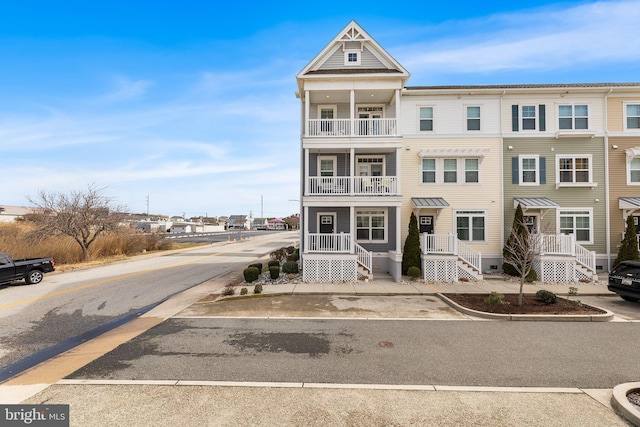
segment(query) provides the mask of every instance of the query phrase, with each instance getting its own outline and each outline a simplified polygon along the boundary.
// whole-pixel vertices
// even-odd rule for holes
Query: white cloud
[[[154,83],[149,80],[133,80],[124,76],[116,76],[114,79],[114,84],[115,88],[110,92],[100,98],[100,102],[113,103],[130,100],[142,97]]]
[[[474,33],[466,34],[464,38],[452,38],[416,44],[394,49],[400,62],[408,69],[415,72],[424,71],[470,73],[518,70],[535,70],[542,71],[603,61],[616,62],[637,61],[640,56],[640,39],[634,36],[640,17],[640,1],[624,1],[602,2],[580,5],[566,9],[546,8],[536,9],[523,13],[502,14],[469,22],[468,27],[476,29]]]

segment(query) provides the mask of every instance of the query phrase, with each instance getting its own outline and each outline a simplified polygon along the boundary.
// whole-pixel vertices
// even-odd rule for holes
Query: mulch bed
[[[485,299],[490,295],[486,294],[443,294],[448,298],[462,306],[474,310],[492,313],[503,314],[545,314],[570,315],[583,314],[587,315],[602,314],[606,312],[590,306],[576,304],[574,299],[570,301],[563,298],[558,297],[557,302],[553,304],[547,304],[541,301],[536,300],[535,296],[531,295],[525,295],[523,299],[523,305],[518,306],[518,294],[504,294],[504,300],[509,304],[491,306],[486,304]]]
[[[632,403],[640,412],[640,391],[636,390],[633,390],[633,391],[627,394],[627,398],[631,404]]]

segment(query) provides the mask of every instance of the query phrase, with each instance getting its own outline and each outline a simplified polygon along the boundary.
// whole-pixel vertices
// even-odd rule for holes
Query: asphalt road
[[[238,381],[366,384],[459,385],[470,386],[611,388],[617,384],[637,380],[640,376],[640,365],[635,363],[640,335],[636,323],[544,322],[503,322],[456,320],[444,321],[352,320],[179,318],[172,318],[73,373],[69,378],[82,379]]]
[[[209,280],[237,270],[277,248],[290,245],[297,236],[295,233],[272,233],[268,236],[233,243],[199,247],[188,250],[172,251],[167,254],[137,257],[125,262],[83,270],[47,275],[41,284],[30,286],[10,286],[0,289],[0,366],[6,367],[38,354],[44,350],[63,343],[74,345],[87,339],[91,331],[157,304],[170,296]]]

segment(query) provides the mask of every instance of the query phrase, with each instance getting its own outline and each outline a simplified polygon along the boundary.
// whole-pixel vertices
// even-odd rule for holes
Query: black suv
[[[609,273],[608,284],[608,289],[613,292],[617,293],[622,299],[629,301],[636,302],[640,300],[640,261],[622,261]]]

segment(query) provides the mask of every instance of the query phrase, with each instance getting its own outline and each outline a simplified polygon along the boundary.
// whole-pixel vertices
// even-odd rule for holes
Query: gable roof
[[[376,74],[400,76],[407,80],[410,73],[383,48],[358,24],[353,19],[345,28],[341,30],[335,38],[317,55],[303,69],[296,77],[299,79],[315,75],[333,75]],[[342,61],[332,61],[332,59],[342,55],[345,49],[360,50],[369,60],[359,66],[345,66]]]

